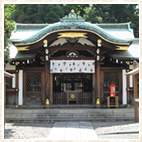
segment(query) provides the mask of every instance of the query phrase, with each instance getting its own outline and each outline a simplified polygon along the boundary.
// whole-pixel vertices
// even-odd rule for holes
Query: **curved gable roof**
[[[71,13],[67,16],[63,17],[60,21],[60,22],[52,24],[49,25],[39,31],[39,32],[32,36],[28,38],[24,39],[20,41],[15,41],[14,43],[20,44],[24,44],[36,42],[37,40],[41,39],[47,35],[48,34],[55,31],[59,30],[72,29],[72,30],[75,29],[80,29],[92,31],[94,32],[103,38],[111,42],[118,43],[116,44],[123,43],[128,45],[132,43],[131,41],[124,40],[111,35],[112,34],[110,34],[105,30],[95,24],[90,24],[92,23],[85,22],[85,20],[79,16],[78,17],[75,13]]]

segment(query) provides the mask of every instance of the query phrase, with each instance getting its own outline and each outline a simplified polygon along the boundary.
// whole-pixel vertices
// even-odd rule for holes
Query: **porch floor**
[[[36,108],[43,109],[49,109],[56,108],[54,109],[59,108],[64,109],[68,108],[72,108],[70,109],[75,108],[73,109],[78,108],[90,108],[97,109],[95,108],[99,109],[98,108],[104,109],[107,108],[107,105],[86,105],[88,104],[84,105],[86,104],[80,105],[75,104],[74,106],[74,104],[66,105],[68,104],[64,105],[40,105],[34,104],[36,105],[33,104],[31,105],[20,105],[17,107],[15,106],[17,105],[8,105],[5,107],[10,108],[15,108],[19,109],[17,108],[21,109],[35,109],[33,108],[38,109]],[[125,108],[128,106],[126,105],[121,105],[123,104],[119,105],[119,108]],[[133,106],[134,105],[130,106],[133,107]],[[114,106],[113,108],[115,108]]]

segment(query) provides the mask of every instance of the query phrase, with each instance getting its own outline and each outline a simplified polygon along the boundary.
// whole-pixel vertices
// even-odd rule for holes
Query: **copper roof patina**
[[[19,41],[13,41],[14,43],[19,44],[26,44],[30,43],[28,44],[35,42],[40,39],[44,37],[48,34],[54,31],[60,30],[71,29],[80,29],[92,31],[94,32],[103,38],[111,42],[117,43],[118,44],[123,43],[129,45],[133,42],[132,41],[128,41],[128,40],[121,39],[110,34],[105,30],[98,26],[96,25],[98,24],[92,24],[88,22],[84,22],[86,21],[81,17],[78,15],[75,14],[77,13],[72,12],[67,16],[63,17],[60,21],[60,22],[48,25],[48,23],[46,27],[42,29],[37,33],[30,37]]]

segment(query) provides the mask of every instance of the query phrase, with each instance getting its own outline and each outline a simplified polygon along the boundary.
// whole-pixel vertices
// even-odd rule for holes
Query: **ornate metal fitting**
[[[58,33],[59,37],[58,38],[66,37],[67,38],[79,38],[80,37],[87,38],[86,34],[87,36],[87,33],[77,32],[67,32],[65,33]]]
[[[43,42],[45,45],[48,41],[47,40],[43,40]]]
[[[71,99],[75,99],[75,95],[73,94],[71,94],[70,97]]]
[[[101,41],[103,40],[99,39],[96,41],[100,44],[103,42]]]
[[[128,46],[115,46],[117,47],[116,50],[128,50]]]
[[[26,47],[17,47],[17,50],[20,51],[25,51],[29,50],[29,48],[28,50],[29,46],[24,46]]]

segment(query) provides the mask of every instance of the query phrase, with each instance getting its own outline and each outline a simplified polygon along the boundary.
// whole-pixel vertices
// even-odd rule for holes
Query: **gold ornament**
[[[72,8],[71,12],[74,13],[74,10]]]
[[[74,93],[73,95],[72,93],[70,96],[71,99],[74,99],[75,97]]]
[[[98,99],[97,98],[96,105],[100,105],[100,100]]]
[[[100,39],[99,38],[97,42],[100,44],[102,43],[102,40]]]
[[[74,15],[71,15],[72,18],[74,18]]]
[[[59,37],[58,38],[66,37],[75,38],[80,37],[87,38],[86,34],[87,36],[87,33],[75,32],[67,32],[65,33],[58,33]]]
[[[48,41],[47,40],[43,40],[43,42],[45,45]]]
[[[29,50],[29,48],[28,50],[29,46],[24,46],[26,47],[17,47],[17,50],[20,51],[25,51]]]
[[[49,99],[46,99],[46,100],[45,104],[48,105],[50,105]]]
[[[128,46],[115,46],[117,47],[116,50],[128,50]]]

